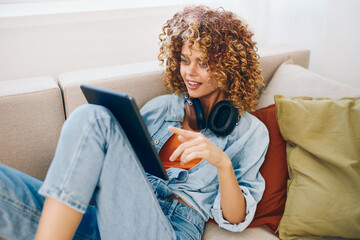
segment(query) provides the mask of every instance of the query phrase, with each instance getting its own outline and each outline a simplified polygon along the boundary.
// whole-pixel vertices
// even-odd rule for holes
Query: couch
[[[147,101],[156,96],[168,93],[162,84],[162,69],[157,62],[144,62],[134,64],[88,69],[62,73],[57,76],[44,76],[33,78],[5,81],[0,81],[0,162],[20,170],[34,177],[43,180],[53,157],[62,125],[66,119],[76,107],[87,102],[79,89],[80,84],[84,83],[105,88],[126,92],[134,95],[139,108]],[[266,85],[259,99],[258,110],[274,103],[274,95],[279,94],[289,97],[301,96],[318,97],[331,97],[335,98],[360,96],[360,90],[345,85],[319,76],[306,70],[309,64],[310,56],[309,50],[293,46],[283,45],[259,49],[260,61]],[[208,221],[203,238],[207,240],[216,239],[279,239],[277,235],[265,224],[249,228],[240,233],[232,233],[220,228],[213,222]],[[299,74],[291,74],[292,69],[279,72],[279,67],[285,64],[301,70]],[[324,87],[329,88],[326,95],[321,91]],[[334,234],[324,239],[337,239]],[[287,82],[289,76],[297,80]],[[302,84],[302,76],[308,80]],[[308,239],[313,235],[306,235]],[[317,237],[316,233],[313,237]]]

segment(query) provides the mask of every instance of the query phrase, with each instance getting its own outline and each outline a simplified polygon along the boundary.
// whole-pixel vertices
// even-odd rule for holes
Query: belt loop
[[[168,211],[168,215],[171,216],[172,216],[174,211],[175,211],[175,209],[179,202],[177,199],[172,198],[173,200],[173,201],[171,205],[169,210]]]

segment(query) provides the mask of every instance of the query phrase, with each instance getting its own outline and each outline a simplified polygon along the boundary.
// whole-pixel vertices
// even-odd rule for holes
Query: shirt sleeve
[[[221,209],[220,194],[218,190],[211,212],[214,219],[218,224],[220,228],[226,229],[230,231],[237,232],[244,231],[254,218],[257,204],[261,199],[265,188],[265,181],[261,175],[259,170],[265,158],[269,142],[268,132],[265,126],[257,119],[249,114],[248,114],[247,119],[244,119],[243,126],[239,126],[237,136],[239,136],[225,151],[231,159],[235,174],[246,201],[246,216],[244,221],[238,224],[230,224],[224,217]],[[240,121],[239,125],[243,124]]]

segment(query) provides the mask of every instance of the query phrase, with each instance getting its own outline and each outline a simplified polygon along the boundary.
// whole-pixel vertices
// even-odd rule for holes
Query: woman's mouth
[[[199,86],[200,88],[201,83],[191,81],[187,81],[188,85],[187,83],[189,89],[194,90],[198,88]]]

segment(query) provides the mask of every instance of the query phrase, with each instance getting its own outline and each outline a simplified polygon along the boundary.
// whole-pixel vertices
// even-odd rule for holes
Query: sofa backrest
[[[143,63],[130,64],[100,68],[87,69],[60,74],[58,80],[63,93],[66,116],[69,116],[72,111],[78,106],[87,102],[80,89],[80,85],[84,83],[87,84],[100,87],[128,93],[133,95],[138,106],[141,106],[153,97],[169,92],[163,87],[162,80],[162,69],[157,62],[141,62]]]
[[[69,116],[72,111],[78,106],[87,102],[82,94],[79,86],[83,83],[114,90],[126,92],[133,95],[139,108],[140,108],[149,100],[159,95],[168,93],[168,90],[164,87],[162,74],[163,68],[159,66],[158,60],[151,62],[146,62],[100,68],[88,69],[64,73],[59,75],[58,81],[63,93],[66,116]],[[281,46],[262,48],[259,52],[261,65],[265,82],[269,81],[279,66],[287,57],[291,57],[295,63],[307,68],[309,64],[310,51],[292,46],[285,46]]]

